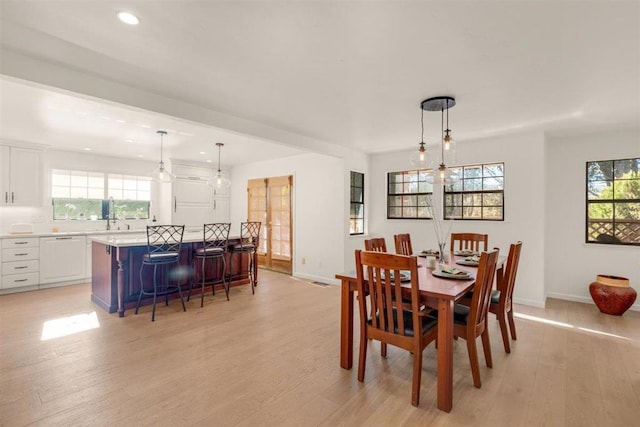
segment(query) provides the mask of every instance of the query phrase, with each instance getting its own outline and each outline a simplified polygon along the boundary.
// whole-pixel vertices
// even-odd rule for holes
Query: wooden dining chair
[[[500,326],[505,352],[510,354],[510,347],[509,334],[507,330],[507,319],[508,319],[511,336],[513,340],[517,339],[515,324],[513,316],[512,298],[520,257],[522,242],[520,241],[510,245],[508,256],[501,279],[497,285],[497,290],[492,291],[489,311],[497,316]]]
[[[389,344],[410,351],[413,355],[412,405],[418,406],[419,402],[422,365],[422,356],[424,348],[437,337],[437,319],[428,316],[428,311],[420,309],[417,263],[416,257],[368,251],[355,250],[357,286],[359,296],[367,295],[371,298],[359,297],[360,330],[360,342],[358,372],[358,381],[364,381],[368,340],[373,339],[380,341],[382,357],[386,356],[386,345]],[[401,271],[409,271],[411,285],[404,289],[401,285]]]
[[[470,233],[451,233],[450,244],[450,251],[452,252],[462,250],[470,250],[479,252],[488,250],[488,234]]]
[[[395,249],[396,253],[402,255],[411,256],[413,253],[410,234],[406,233],[407,234],[400,234],[394,235]]]
[[[386,241],[385,243],[385,238],[381,237],[382,238],[373,238],[368,240],[364,240],[365,251],[366,250],[368,251],[387,252]]]
[[[495,273],[498,254],[498,249],[481,253],[470,305],[456,304],[454,308],[454,336],[466,339],[474,385],[478,389],[481,385],[476,340],[480,335],[487,367],[492,368],[492,360],[487,320],[490,303],[493,280]]]

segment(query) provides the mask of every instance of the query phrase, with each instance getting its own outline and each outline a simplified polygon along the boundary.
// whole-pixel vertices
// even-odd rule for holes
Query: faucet
[[[109,197],[108,201],[107,212],[107,218],[106,229],[108,232],[111,228],[111,222],[112,222],[114,226],[116,222],[115,213],[115,203],[113,197]],[[111,216],[112,218],[109,217]]]

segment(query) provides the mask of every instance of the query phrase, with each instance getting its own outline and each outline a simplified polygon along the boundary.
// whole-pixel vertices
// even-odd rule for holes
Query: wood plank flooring
[[[518,336],[509,355],[504,353],[498,323],[493,315],[490,323],[494,368],[489,370],[480,356],[482,389],[474,389],[464,339],[454,343],[454,407],[449,415],[436,409],[436,358],[433,344],[424,353],[420,407],[411,407],[411,354],[390,346],[387,359],[380,358],[378,342],[371,343],[364,384],[356,381],[356,367],[350,371],[339,368],[339,286],[321,286],[262,269],[255,296],[248,286],[232,288],[228,302],[222,291],[206,297],[203,309],[198,297],[189,302],[185,314],[177,301],[158,306],[155,323],[150,321],[150,307],[146,307],[136,316],[128,309],[125,319],[103,311],[90,302],[90,286],[86,284],[0,296],[0,426],[85,426],[89,425],[184,426],[416,426],[640,426],[640,312],[627,312],[622,318],[600,314],[594,305],[549,299],[546,310],[516,305]],[[96,311],[100,327],[57,338],[41,341],[44,321]]]

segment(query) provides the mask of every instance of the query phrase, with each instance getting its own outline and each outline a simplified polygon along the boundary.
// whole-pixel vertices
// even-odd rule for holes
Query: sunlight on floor
[[[514,313],[514,317],[522,319],[564,328],[568,329],[572,329],[589,333],[614,338],[620,339],[628,341],[633,341],[633,339],[618,335],[581,327],[565,323],[547,319],[520,313]]]
[[[96,312],[75,315],[57,319],[49,320],[45,322],[44,321],[41,341],[57,338],[70,335],[92,329],[95,329],[100,327]]]

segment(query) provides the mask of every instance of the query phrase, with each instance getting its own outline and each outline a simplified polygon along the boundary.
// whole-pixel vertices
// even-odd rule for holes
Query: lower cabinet
[[[23,238],[10,238],[2,239],[2,249],[1,264],[0,289],[9,289],[34,286],[38,285],[39,279],[39,238],[30,237]]]
[[[60,236],[58,237],[44,237],[40,238],[40,284],[43,284],[76,280],[84,280],[86,277],[86,236]]]

